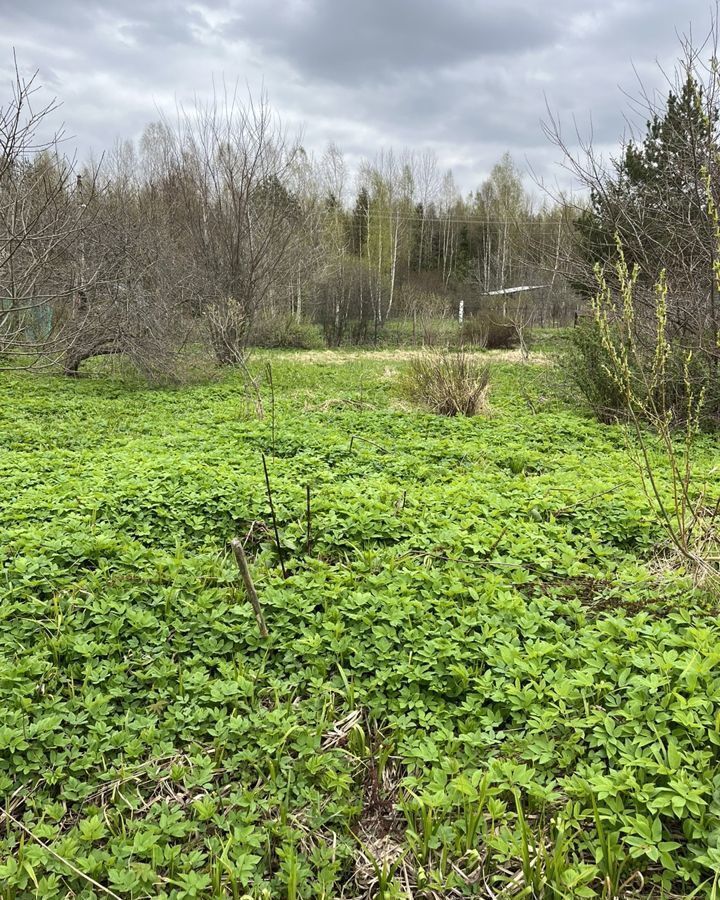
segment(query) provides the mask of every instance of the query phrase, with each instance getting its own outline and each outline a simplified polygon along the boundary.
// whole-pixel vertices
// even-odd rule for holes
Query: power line
[[[433,222],[459,224],[488,225],[511,225],[553,228],[568,224],[560,221],[548,221],[526,220],[469,218],[436,216],[398,216],[392,213],[372,213],[369,220],[386,219],[393,221],[411,222],[417,224],[423,222]],[[353,212],[343,211],[342,216],[355,217]],[[328,211],[323,214],[328,218],[333,218],[333,213]],[[368,216],[363,215],[363,221],[367,221]]]

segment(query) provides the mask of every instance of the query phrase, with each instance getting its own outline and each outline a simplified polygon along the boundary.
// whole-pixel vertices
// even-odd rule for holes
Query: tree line
[[[433,152],[382,151],[351,176],[340,149],[331,144],[319,159],[312,158],[286,130],[264,96],[256,99],[224,86],[209,99],[147,126],[139,141],[121,141],[98,162],[79,161],[63,152],[62,133],[43,139],[58,111],[55,103],[37,106],[38,85],[16,74],[11,96],[0,112],[0,353],[6,365],[58,366],[75,375],[87,358],[125,354],[150,377],[170,372],[189,347],[223,365],[241,363],[257,329],[289,321],[319,325],[328,345],[377,341],[389,322],[407,319],[419,340],[430,322],[491,310],[495,316],[530,315],[545,323],[569,321],[577,301],[559,274],[568,250],[570,209],[562,203],[535,207],[510,156],[504,156],[477,190],[463,198],[450,171],[443,172]],[[512,294],[509,288],[534,285],[533,297]]]
[[[700,49],[687,40],[665,100],[652,93],[637,98],[646,111],[645,129],[624,141],[617,156],[603,161],[589,144],[572,153],[552,119],[546,129],[582,191],[574,203],[561,196],[537,204],[509,155],[504,155],[477,189],[464,196],[431,151],[382,151],[351,173],[339,148],[332,144],[316,159],[286,130],[265,96],[252,98],[224,85],[209,97],[147,126],[139,140],[119,142],[97,162],[69,157],[61,132],[45,138],[58,113],[56,103],[41,104],[37,81],[17,76],[0,116],[0,366],[53,366],[75,375],[91,357],[123,354],[150,377],[171,373],[190,351],[221,365],[243,364],[248,346],[266,340],[282,343],[288,333],[311,324],[328,345],[377,342],[402,324],[418,343],[433,341],[439,323],[465,319],[463,335],[472,338],[474,325],[504,324],[519,333],[528,325],[570,324],[590,308],[598,292],[609,288],[622,318],[623,286],[617,275],[619,260],[633,277],[633,339],[652,356],[657,334],[657,284],[662,282],[666,297],[665,325],[681,395],[687,367],[709,396],[717,393],[720,334],[720,86],[715,25]],[[576,328],[583,391],[614,415],[623,402],[609,381],[597,334]]]

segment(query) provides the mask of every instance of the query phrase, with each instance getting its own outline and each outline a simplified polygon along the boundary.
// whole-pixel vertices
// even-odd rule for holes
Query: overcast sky
[[[23,73],[38,69],[46,91],[63,102],[61,117],[81,152],[106,149],[119,137],[136,137],[158,112],[211,89],[212,79],[240,80],[256,93],[262,86],[290,129],[302,128],[305,148],[317,154],[332,140],[344,151],[351,168],[363,155],[372,158],[381,147],[434,148],[444,167],[452,167],[463,191],[475,188],[506,149],[520,166],[551,180],[563,175],[557,167],[558,153],[544,138],[541,127],[546,103],[560,116],[571,138],[574,118],[585,135],[592,129],[596,143],[611,149],[622,135],[628,105],[621,89],[636,92],[638,74],[650,89],[663,85],[657,64],[671,67],[679,49],[677,31],[707,34],[711,8],[709,0],[327,0],[102,0],[0,0],[0,74],[7,86],[14,47]]]

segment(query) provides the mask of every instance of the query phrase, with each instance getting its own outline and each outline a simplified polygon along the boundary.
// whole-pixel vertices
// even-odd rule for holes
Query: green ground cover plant
[[[252,362],[263,392],[263,419],[250,408],[240,374],[210,385],[153,391],[110,379],[79,381],[4,375],[0,381],[0,897],[18,898],[371,897],[706,897],[716,893],[720,859],[720,639],[714,599],[656,556],[663,532],[644,492],[622,428],[597,423],[547,392],[547,367],[493,363],[490,416],[451,418],[405,409],[396,390],[404,366],[372,355],[308,362],[290,353],[267,353]],[[228,543],[243,538],[270,636],[261,638]],[[698,466],[710,471],[717,453],[713,438],[700,437]],[[262,463],[265,454],[282,552],[283,578]]]

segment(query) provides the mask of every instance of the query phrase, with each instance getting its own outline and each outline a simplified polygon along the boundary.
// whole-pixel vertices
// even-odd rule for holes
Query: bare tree
[[[262,305],[291,280],[291,246],[301,222],[300,209],[286,186],[299,149],[297,143],[289,140],[263,94],[257,102],[251,96],[243,103],[237,92],[224,86],[207,104],[197,101],[191,109],[179,109],[175,125],[165,125],[169,139],[169,165],[176,178],[179,212],[185,232],[184,238],[196,270],[196,302],[207,323],[216,358],[222,364],[242,363],[251,327]]]
[[[173,219],[173,198],[160,183],[145,179],[131,143],[118,146],[107,162],[103,190],[87,201],[92,213],[92,226],[83,236],[81,250],[82,266],[91,268],[95,275],[92,284],[84,284],[67,317],[65,332],[72,337],[62,358],[65,374],[77,375],[81,364],[87,359],[99,356],[124,356],[149,378],[154,380],[179,377],[181,352],[192,327],[190,296],[194,272],[184,261]],[[82,198],[81,181],[78,189]]]
[[[413,162],[414,170],[414,181],[417,186],[419,202],[419,232],[417,262],[418,271],[422,271],[425,239],[426,215],[428,210],[438,197],[441,183],[437,157],[434,151],[427,150],[418,155]]]
[[[22,77],[16,64],[10,100],[0,111],[0,351],[11,366],[53,363],[64,353],[73,337],[65,327],[68,307],[74,303],[86,285],[92,283],[96,273],[82,265],[82,236],[89,224],[88,207],[77,191],[78,174],[74,162],[60,152],[61,130],[47,138],[42,135],[58,107],[55,101],[35,106],[39,89],[35,76],[28,79]],[[96,172],[87,174],[85,197],[91,197],[95,192]]]

